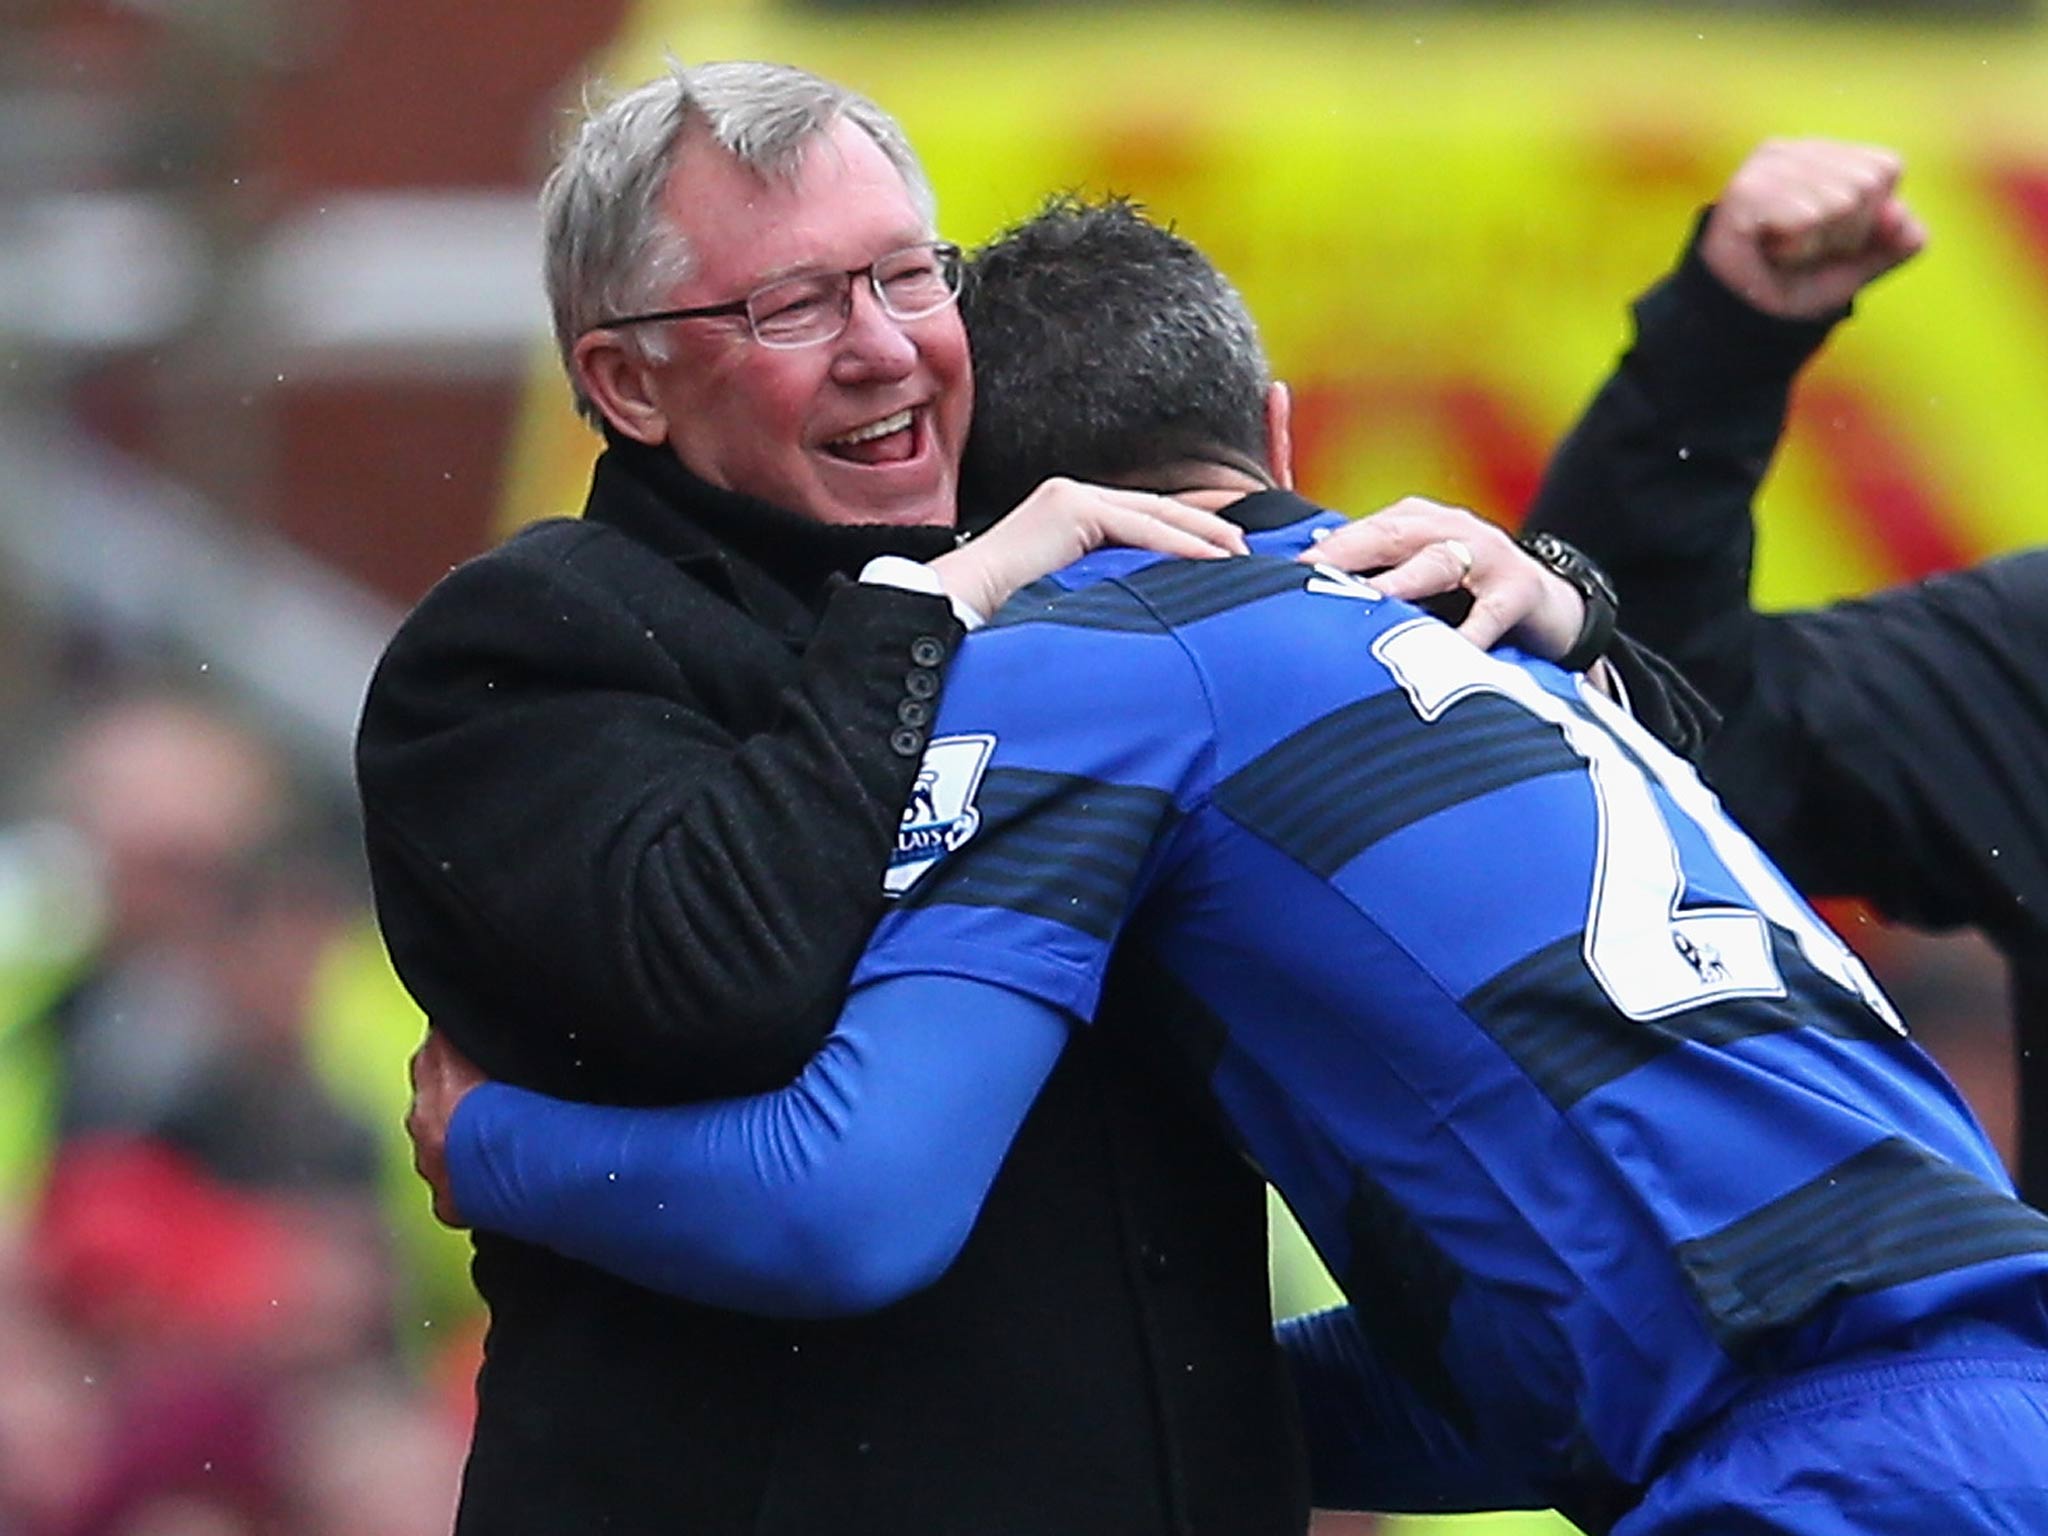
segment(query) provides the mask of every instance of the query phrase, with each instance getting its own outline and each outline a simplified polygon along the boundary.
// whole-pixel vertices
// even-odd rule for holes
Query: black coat
[[[1888,916],[1926,926],[1979,926],[2013,962],[2022,1128],[2020,1188],[2037,1205],[2048,1201],[2048,549],[2038,549],[1816,612],[1759,615],[1749,604],[1753,500],[1783,429],[1793,379],[1830,327],[1771,320],[1727,293],[1690,251],[1676,273],[1637,303],[1637,342],[1558,452],[1528,521],[1561,534],[1601,561],[1619,586],[1625,624],[1684,670],[1726,717],[1701,767],[1732,813],[1809,893],[1864,897]]]
[[[361,727],[358,762],[379,918],[399,973],[438,1025],[495,1077],[582,1100],[645,1103],[734,1094],[786,1082],[823,1040],[879,904],[882,872],[924,742],[917,695],[958,637],[943,601],[840,579],[881,546],[864,530],[829,530],[691,480],[667,454],[615,444],[600,462],[585,519],[541,524],[448,576],[411,615],[377,671]],[[1267,1322],[1262,1186],[1130,1050],[1130,1001],[1075,1036],[1011,1153],[962,1257],[937,1285],[872,1317],[806,1324],[749,1317],[663,1299],[537,1249],[481,1235],[474,1275],[493,1314],[459,1528],[468,1533],[771,1533],[893,1536],[1297,1532],[1306,1517],[1291,1411]]]

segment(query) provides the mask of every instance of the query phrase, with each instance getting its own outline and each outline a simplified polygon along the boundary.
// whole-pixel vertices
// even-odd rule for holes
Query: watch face
[[[1568,582],[1589,599],[1596,598],[1612,606],[1619,603],[1612,583],[1598,565],[1574,547],[1551,533],[1540,531],[1523,537],[1523,546],[1534,558]]]

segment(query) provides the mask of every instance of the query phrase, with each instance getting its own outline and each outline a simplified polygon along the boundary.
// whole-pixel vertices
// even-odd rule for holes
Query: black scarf
[[[805,606],[814,610],[823,603],[831,577],[856,575],[869,559],[889,553],[923,562],[956,547],[953,527],[880,524],[826,524],[746,494],[714,486],[685,468],[669,447],[643,445],[606,429],[607,449],[599,460],[586,513],[673,553],[673,538],[662,537],[662,525],[681,520],[774,579]]]

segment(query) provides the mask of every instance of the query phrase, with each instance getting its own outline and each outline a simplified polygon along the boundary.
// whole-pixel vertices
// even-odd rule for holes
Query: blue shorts
[[[1887,1364],[1862,1364],[1803,1373],[1736,1405],[1650,1487],[1643,1501],[1614,1527],[1612,1536],[2037,1536],[2048,1531],[2048,1350],[1906,1356]]]

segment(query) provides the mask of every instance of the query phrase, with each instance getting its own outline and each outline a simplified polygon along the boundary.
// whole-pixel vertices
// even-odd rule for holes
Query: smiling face
[[[667,362],[627,364],[630,391],[645,407],[622,416],[595,390],[615,426],[646,442],[667,441],[685,466],[707,481],[832,524],[949,524],[954,520],[957,470],[971,408],[972,386],[966,337],[956,307],[912,321],[893,320],[881,309],[864,277],[855,279],[846,331],[830,342],[788,350],[761,346],[741,315],[693,319],[666,324]],[[891,251],[932,237],[898,171],[862,129],[843,120],[808,146],[794,181],[766,181],[702,138],[686,141],[663,197],[663,212],[691,241],[692,274],[649,307],[689,307],[733,301],[781,275],[858,268]],[[617,345],[594,331],[578,350]]]

